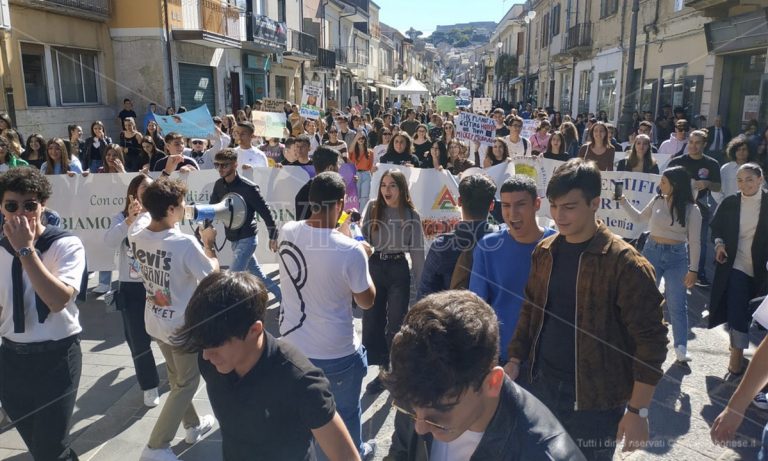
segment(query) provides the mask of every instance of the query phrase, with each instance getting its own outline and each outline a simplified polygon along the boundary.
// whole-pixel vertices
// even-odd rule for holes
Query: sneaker
[[[687,351],[686,346],[681,345],[675,347],[676,361],[684,363],[689,362],[693,359],[688,355]]]
[[[708,287],[710,286],[710,282],[704,277],[699,276],[695,284],[696,286],[703,287]]]
[[[372,439],[362,444],[363,448],[361,455],[362,461],[366,461],[373,460],[375,455],[376,449],[376,440]]]
[[[375,395],[379,394],[385,390],[385,388],[381,379],[378,375],[366,385],[366,393],[370,394]]]
[[[106,284],[99,284],[93,289],[93,293],[98,294],[104,294],[110,291],[110,286]]]
[[[140,456],[139,461],[180,461],[174,452],[170,448],[158,449],[152,449],[148,447],[145,447]]]
[[[752,404],[753,402],[753,405],[760,409],[764,410],[768,410],[768,399],[765,392],[759,392],[754,398]]]
[[[158,406],[160,402],[159,394],[158,392],[158,388],[152,388],[143,392],[143,398],[145,407],[153,408]]]
[[[186,429],[186,434],[185,441],[189,444],[193,444],[201,440],[204,435],[211,430],[215,421],[214,417],[211,415],[204,415],[200,420],[200,425],[196,427],[191,427]]]

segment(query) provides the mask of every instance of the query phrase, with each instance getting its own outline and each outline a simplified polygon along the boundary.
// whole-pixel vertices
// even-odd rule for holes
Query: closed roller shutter
[[[213,67],[185,64],[179,63],[179,77],[181,96],[181,105],[185,106],[189,111],[205,104],[212,115],[216,113],[215,100],[215,96],[214,71]]]

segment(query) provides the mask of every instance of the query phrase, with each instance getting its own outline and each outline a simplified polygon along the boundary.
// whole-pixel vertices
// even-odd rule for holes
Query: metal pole
[[[628,139],[629,135],[632,130],[632,119],[634,95],[631,94],[636,85],[634,71],[637,37],[637,32],[639,5],[639,0],[633,0],[632,9],[629,46],[627,57],[627,68],[624,89],[624,94],[622,112],[619,123],[619,138],[623,140]]]
[[[529,99],[529,90],[530,92],[529,83],[530,55],[530,46],[531,38],[530,34],[531,28],[531,22],[526,23],[526,37],[527,41],[526,48],[526,64],[524,84],[524,95],[523,108],[528,103]]]

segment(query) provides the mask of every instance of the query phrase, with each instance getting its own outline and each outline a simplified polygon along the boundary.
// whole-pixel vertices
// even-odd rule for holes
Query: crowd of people
[[[159,131],[151,104],[140,129],[129,99],[118,116],[123,128],[115,144],[101,121],[94,122],[85,141],[81,126],[70,125],[66,139],[31,135],[23,144],[8,115],[0,115],[0,196],[3,219],[0,262],[11,268],[0,288],[0,403],[36,460],[77,459],[68,437],[82,365],[77,300],[87,278],[84,247],[77,237],[56,227],[56,214],[45,206],[52,192],[48,174],[133,173],[123,208],[117,211],[103,240],[119,251],[115,296],[146,407],[160,405],[159,379],[151,349],[154,341],[165,359],[170,389],[140,460],[177,461],[170,445],[181,424],[188,443],[196,443],[219,421],[225,460],[266,459],[373,459],[376,441],[362,439],[360,394],[390,392],[397,415],[388,460],[530,459],[611,460],[620,441],[626,451],[642,448],[649,438],[648,412],[667,354],[667,324],[671,325],[674,355],[680,366],[690,361],[687,289],[711,287],[709,328],[726,324],[730,335],[729,374],[746,378],[712,430],[718,444],[732,437],[749,402],[766,409],[767,362],[755,359],[747,370],[743,354],[749,343],[751,302],[768,291],[768,196],[764,174],[768,152],[768,128],[758,137],[754,128],[732,138],[719,116],[713,126],[696,128],[675,109],[671,118],[637,114],[634,132],[621,144],[603,114],[567,115],[528,107],[492,109],[496,138],[492,144],[467,143],[456,136],[455,115],[388,102],[328,111],[316,120],[302,118],[298,106],[286,103],[285,138],[259,138],[249,116],[263,107],[260,101],[234,114],[213,117],[215,132],[207,140]],[[173,173],[216,169],[210,204],[234,192],[246,201],[246,225],[225,230],[234,258],[220,261],[214,228],[206,221],[195,235],[183,233],[177,224],[185,218],[187,188]],[[454,230],[428,243],[404,173],[388,168],[373,185],[372,174],[389,164],[434,169],[457,176],[461,219]],[[645,241],[625,241],[598,219],[603,170],[661,174],[658,195],[639,209],[622,195],[615,197],[628,216],[649,231]],[[278,227],[259,186],[240,174],[250,168],[312,165],[315,174],[296,196],[296,220]],[[541,198],[534,179],[517,174],[498,184],[469,168],[487,169],[519,157],[563,160],[545,188],[553,227],[539,224]],[[256,259],[258,219],[266,223],[269,248],[279,259],[279,284],[265,273]],[[354,166],[360,210],[345,210],[346,184],[337,171],[344,162]],[[191,401],[203,377],[215,415],[199,415]],[[265,330],[268,303],[279,305],[279,332]],[[112,272],[100,272],[97,293],[110,291]],[[380,373],[362,390],[368,365],[377,365]],[[537,120],[532,137],[521,136],[524,120]],[[362,310],[362,338],[352,325],[356,308]],[[712,280],[704,271],[715,264]]]

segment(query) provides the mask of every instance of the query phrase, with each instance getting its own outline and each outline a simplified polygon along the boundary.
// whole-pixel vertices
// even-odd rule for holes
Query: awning
[[[368,86],[370,87],[368,87],[370,91],[374,91],[374,92],[378,91],[378,88],[376,86],[370,85]]]
[[[375,84],[375,86],[381,89],[392,90],[393,90],[396,88],[394,87],[386,84],[380,83]]]
[[[513,85],[519,82],[524,78],[522,77],[515,77],[517,78],[510,79],[508,83],[508,85]]]

